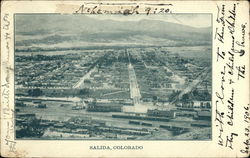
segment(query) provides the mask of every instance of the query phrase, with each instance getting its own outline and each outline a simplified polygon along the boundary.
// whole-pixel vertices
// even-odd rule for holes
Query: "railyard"
[[[192,118],[195,114],[191,116],[179,118],[179,119],[171,117],[156,117],[150,116],[151,119],[145,119],[148,114],[133,113],[111,112],[89,112],[85,109],[77,110],[72,109],[74,103],[69,103],[68,106],[61,106],[65,102],[45,101],[41,101],[47,105],[47,108],[40,108],[33,106],[28,105],[25,107],[16,107],[21,110],[16,115],[18,119],[17,121],[17,125],[24,123],[24,119],[31,116],[26,114],[35,114],[35,118],[36,117],[41,119],[41,125],[46,129],[42,139],[53,139],[55,135],[59,138],[66,137],[70,139],[74,139],[81,137],[85,139],[142,139],[143,136],[150,135],[154,133],[165,132],[169,135],[165,139],[172,139],[173,135],[178,135],[187,132],[191,132],[193,129],[193,127],[202,128],[200,127],[210,128],[210,120],[196,120]],[[127,118],[119,117],[120,116],[127,116]],[[139,118],[140,115],[143,118]]]

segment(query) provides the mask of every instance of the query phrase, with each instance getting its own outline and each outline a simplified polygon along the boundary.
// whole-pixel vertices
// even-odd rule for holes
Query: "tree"
[[[157,96],[153,96],[153,100],[157,100]]]
[[[23,124],[19,125],[20,129],[16,131],[16,136],[17,138],[28,137],[36,137],[40,138],[44,133],[45,132],[45,128],[42,126],[41,125],[41,119],[37,119],[36,117],[27,117],[29,118],[25,118],[25,123],[21,123]]]
[[[28,95],[31,96],[41,96],[43,94],[42,90],[41,90],[38,88],[34,89],[29,89],[28,91]]]
[[[79,90],[78,94],[82,96],[83,95],[88,95],[89,93],[89,89],[88,88],[84,88],[84,89]]]
[[[153,104],[156,105],[158,98],[157,96],[153,96]]]
[[[183,103],[187,103],[191,100],[190,99],[188,94],[184,94],[181,99],[181,100]]]
[[[167,99],[171,102],[175,100],[174,99],[180,94],[180,91],[176,90],[178,91],[174,91],[169,95],[169,99]]]

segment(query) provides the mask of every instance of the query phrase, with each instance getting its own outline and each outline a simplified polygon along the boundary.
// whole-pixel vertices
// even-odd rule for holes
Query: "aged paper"
[[[249,3],[244,1],[92,1],[2,1],[1,6],[1,156],[6,157],[245,157],[249,156],[250,139],[249,82]]]

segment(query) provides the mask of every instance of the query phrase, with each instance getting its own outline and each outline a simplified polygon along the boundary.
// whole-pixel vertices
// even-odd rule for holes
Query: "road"
[[[211,67],[207,67],[209,68],[205,68],[207,69],[203,71],[196,79],[192,81],[190,85],[188,85],[175,99],[170,103],[172,104],[176,102],[176,101],[181,99],[183,95],[188,93],[190,92],[203,81],[205,77],[209,74],[210,74],[209,72],[211,69]]]
[[[127,53],[129,61],[128,68],[129,77],[130,87],[130,97],[133,99],[134,105],[139,105],[140,103],[141,95],[138,83],[137,84],[137,80],[134,68],[130,61],[130,56],[128,52]]]
[[[83,88],[84,82],[84,80],[89,79],[90,79],[90,76],[92,72],[96,71],[96,67],[95,67],[92,69],[81,78],[80,79],[73,87],[74,88]]]

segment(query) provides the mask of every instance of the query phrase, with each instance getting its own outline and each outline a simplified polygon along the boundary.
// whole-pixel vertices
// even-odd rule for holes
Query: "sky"
[[[107,19],[119,21],[138,21],[144,19],[158,20],[175,23],[189,26],[199,28],[206,27],[210,27],[211,25],[211,14],[168,14],[162,15],[158,14],[156,15],[130,15],[126,16],[122,15],[86,15],[89,16],[89,17],[101,20],[101,19],[103,20]]]

